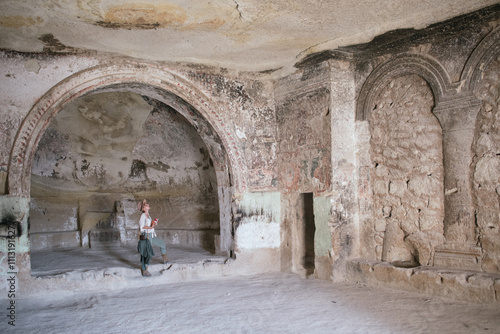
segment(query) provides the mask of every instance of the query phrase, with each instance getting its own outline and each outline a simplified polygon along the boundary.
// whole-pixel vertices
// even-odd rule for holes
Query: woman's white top
[[[141,233],[145,233],[151,237],[155,237],[156,236],[154,228],[152,229],[144,229],[144,226],[151,226],[152,220],[150,216],[148,218],[145,213],[142,213],[140,220],[140,231]]]

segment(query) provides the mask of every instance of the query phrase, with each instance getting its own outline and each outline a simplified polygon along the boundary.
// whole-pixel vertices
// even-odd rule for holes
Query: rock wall
[[[357,58],[355,79],[359,88],[357,100],[359,201],[361,215],[360,256],[366,259],[387,261],[399,265],[433,265],[439,267],[498,273],[498,246],[497,242],[498,208],[496,153],[495,121],[498,69],[497,64],[499,39],[498,26],[498,11],[491,9],[458,18],[418,31],[404,31],[377,37],[370,43],[350,49]]]
[[[89,245],[88,235],[98,223],[114,218],[116,202],[131,198],[137,201],[147,197],[152,207],[151,213],[160,219],[159,231],[167,230],[172,234],[203,230],[212,235],[218,234],[219,225],[218,214],[217,182],[213,165],[206,146],[191,125],[173,109],[156,101],[149,101],[137,94],[124,92],[114,92],[89,95],[76,100],[61,110],[52,121],[41,140],[36,151],[32,171],[32,195],[31,228],[32,248]],[[133,221],[124,221],[128,235],[122,242],[136,241],[138,225],[138,214]],[[98,200],[88,200],[99,194],[106,194]],[[214,250],[213,240],[209,249]],[[175,242],[171,236],[168,241]]]
[[[478,239],[483,252],[482,261],[482,269],[488,272],[500,273],[500,267],[500,112],[499,108],[500,96],[500,60],[497,56],[484,70],[484,75],[478,87],[476,96],[482,103],[475,126],[476,131],[473,146],[474,158],[472,166],[472,175],[474,196],[476,203],[477,210],[476,214]]]
[[[237,146],[241,152],[242,168],[241,177],[245,179],[246,187],[253,191],[276,191],[278,180],[277,171],[277,144],[276,114],[273,96],[273,82],[265,76],[231,73],[224,69],[217,71],[207,71],[207,67],[194,70],[185,70],[185,74],[188,78],[202,87],[219,106],[218,112],[224,126],[224,131],[231,142],[227,144]]]
[[[278,182],[279,188],[282,193],[282,206],[286,209],[283,219],[281,253],[282,270],[295,272],[304,275],[310,272],[310,268],[305,267],[306,248],[313,246],[316,252],[314,258],[316,274],[327,278],[331,277],[331,262],[329,258],[331,247],[317,248],[318,241],[326,239],[331,246],[331,237],[328,225],[329,219],[322,221],[314,217],[314,225],[322,223],[327,227],[314,235],[314,245],[307,245],[303,233],[302,218],[305,213],[301,211],[304,205],[298,205],[303,194],[312,194],[315,199],[331,189],[331,158],[330,69],[328,62],[302,70],[297,74],[282,79],[277,82],[275,89],[278,142],[277,152],[278,158]],[[330,212],[330,206],[321,208]]]
[[[373,216],[375,223],[374,237],[376,242],[376,256],[386,262],[405,261],[415,264],[428,265],[432,264],[435,247],[443,243],[444,196],[443,183],[444,179],[442,161],[441,129],[437,119],[432,113],[434,98],[428,84],[420,77],[412,75],[395,78],[379,92],[373,104],[369,119],[371,138],[370,142],[372,162]]]
[[[375,38],[372,42],[314,55],[297,64],[296,72],[278,80],[265,73],[246,73],[199,65],[140,62],[98,54],[74,56],[0,53],[0,73],[2,118],[0,122],[0,184],[2,211],[13,211],[25,230],[32,234],[33,249],[55,245],[86,245],[92,242],[87,231],[112,229],[121,240],[133,240],[138,216],[136,202],[146,197],[153,205],[151,214],[160,216],[162,236],[169,242],[182,244],[189,240],[221,250],[253,265],[330,279],[344,279],[347,260],[357,257],[410,265],[433,265],[457,269],[499,273],[498,224],[499,220],[497,95],[498,90],[500,30],[498,9],[492,8],[424,29],[397,31]],[[304,224],[313,206],[314,241],[307,239]],[[29,262],[29,239],[19,238],[22,262]],[[314,271],[306,264],[314,248]],[[47,232],[60,239],[43,240]]]
[[[31,205],[31,212],[20,212],[25,218],[23,227],[33,234],[33,250],[49,246],[89,245],[93,239],[87,233],[112,228],[122,241],[135,240],[137,212],[133,212],[138,200],[146,197],[153,205],[152,213],[164,217],[165,229],[159,232],[166,241],[175,244],[194,244],[226,253],[236,254],[239,250],[233,239],[239,226],[233,224],[232,218],[238,210],[238,198],[248,192],[271,191],[277,187],[276,164],[275,116],[270,81],[255,74],[242,74],[220,69],[173,64],[163,65],[131,62],[115,59],[110,66],[108,56],[29,55],[2,53],[2,87],[9,96],[2,96],[1,104],[11,106],[2,122],[3,132],[1,138],[9,153],[2,155],[2,176],[5,198],[27,200]],[[27,224],[29,214],[42,223],[32,229]],[[277,251],[262,244],[262,257]],[[269,209],[265,206],[250,214],[258,216]],[[265,268],[274,269],[279,265],[279,261]],[[108,115],[102,111],[107,108],[114,109]],[[96,206],[94,198],[100,198],[101,204]],[[21,271],[30,272],[27,265]],[[24,247],[30,251],[29,241]]]

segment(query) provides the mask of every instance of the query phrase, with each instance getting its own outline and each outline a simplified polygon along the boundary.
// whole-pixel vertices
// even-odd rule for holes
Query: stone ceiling
[[[0,0],[0,49],[27,52],[70,52],[90,50],[105,52],[154,61],[176,61],[211,65],[246,71],[261,71],[278,70],[281,74],[291,70],[294,64],[312,53],[370,41],[376,36],[395,29],[412,28],[417,29],[498,3],[498,0],[264,0],[147,0],[141,1],[117,0]]]

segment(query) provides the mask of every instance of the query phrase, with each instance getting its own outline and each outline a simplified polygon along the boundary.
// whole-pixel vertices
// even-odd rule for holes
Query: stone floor
[[[95,249],[79,248],[32,252],[32,279],[18,287],[23,290],[16,302],[16,327],[10,326],[6,320],[0,322],[0,332],[47,333],[91,333],[95,332],[118,333],[128,332],[147,333],[165,332],[176,333],[413,333],[500,333],[500,309],[496,303],[469,303],[426,294],[418,294],[401,288],[392,290],[382,286],[375,287],[368,277],[367,284],[353,279],[345,282],[333,282],[278,272],[255,273],[246,265],[201,249],[168,246],[171,265],[164,265],[157,253],[150,268],[153,277],[144,277],[140,275],[138,254],[134,246]],[[398,279],[399,276],[419,278],[420,273],[407,271],[418,269],[395,268],[359,261],[350,264],[351,270],[368,275],[377,274],[376,278]],[[440,286],[446,288],[446,276],[442,273],[445,283]]]
[[[15,327],[8,324],[8,319],[5,315],[9,300],[0,300],[0,306],[5,310],[0,322],[0,333],[73,333],[195,333],[254,333],[309,334],[356,333],[363,334],[438,333],[443,334],[500,333],[500,309],[491,305],[472,304],[444,299],[437,297],[348,282],[332,282],[282,273],[269,273],[245,276],[232,276],[184,281],[177,277],[173,283],[163,283],[165,278],[182,271],[180,266],[174,271],[168,270],[162,274],[156,271],[151,278],[129,276],[124,282],[119,277],[91,278],[95,285],[93,290],[79,291],[84,281],[78,281],[71,291],[64,292],[58,289],[62,280],[54,279],[38,279],[52,284],[51,293],[16,299]],[[106,279],[111,279],[113,285],[105,284]],[[198,267],[196,271],[201,272],[204,268]]]

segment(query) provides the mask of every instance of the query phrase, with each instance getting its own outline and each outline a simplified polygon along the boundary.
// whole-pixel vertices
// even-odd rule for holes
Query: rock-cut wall
[[[119,221],[120,212],[115,206],[137,207],[136,203],[146,198],[150,203],[152,215],[159,218],[158,234],[162,235],[167,242],[207,247],[214,250],[214,235],[219,233],[217,186],[214,168],[206,146],[196,131],[179,113],[165,105],[131,92],[110,92],[89,95],[76,100],[58,113],[45,132],[36,151],[32,170],[31,203],[31,246],[33,250],[53,247],[94,246],[90,239],[93,231],[99,223],[115,228],[116,233],[108,233],[110,237],[120,236],[121,242],[135,242],[138,232],[139,210],[124,210],[124,219]]]
[[[442,136],[441,129],[438,121],[432,113],[434,98],[429,86],[420,76],[409,75],[395,78],[385,87],[381,89],[373,103],[369,119],[371,138],[370,143],[372,163],[373,204],[374,234],[378,258],[388,262],[397,261],[406,261],[413,264],[428,265],[432,264],[434,248],[443,243],[444,196],[443,185],[443,160],[441,140]]]
[[[484,75],[477,90],[477,96],[482,102],[475,126],[476,130],[473,148],[472,181],[473,189],[477,210],[476,214],[478,239],[483,251],[482,263],[484,271],[500,273],[500,144],[500,54],[484,69]]]

